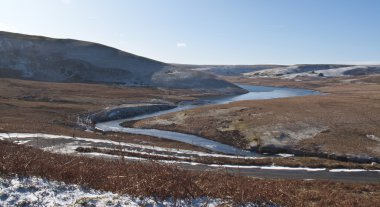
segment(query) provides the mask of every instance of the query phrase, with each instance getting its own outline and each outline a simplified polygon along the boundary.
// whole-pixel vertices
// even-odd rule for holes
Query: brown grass
[[[135,127],[154,128],[199,135],[228,144],[248,148],[252,146],[256,149],[268,152],[276,150],[292,153],[296,152],[326,156],[333,154],[345,156],[347,154],[358,156],[366,155],[380,159],[380,142],[367,137],[367,135],[375,135],[380,138],[380,88],[380,76],[373,77],[358,77],[354,80],[346,78],[318,79],[304,80],[300,82],[291,80],[265,79],[233,79],[240,82],[261,85],[269,85],[308,88],[318,90],[328,94],[323,96],[309,96],[268,100],[244,101],[222,105],[202,107],[190,110],[164,115],[154,119],[141,120],[134,124]],[[290,137],[292,133],[308,134],[303,130],[313,128],[319,131],[316,136],[299,141]],[[281,142],[276,149],[264,147]],[[236,139],[241,140],[237,143]]]
[[[106,149],[102,149],[94,147],[78,147],[75,151],[82,153],[89,153],[94,152],[112,155],[125,156],[129,156],[142,158],[154,160],[177,160],[189,162],[194,162],[206,164],[229,165],[244,165],[265,166],[274,165],[278,166],[299,167],[320,168],[335,169],[340,168],[355,169],[359,169],[376,170],[380,169],[380,164],[362,164],[350,162],[345,162],[313,157],[290,157],[282,158],[278,157],[257,159],[245,159],[241,158],[211,157],[202,157],[182,158],[178,158],[174,156],[170,157],[156,155],[146,154],[142,154],[135,152],[127,152],[120,150]]]
[[[82,114],[85,114],[99,110],[109,106],[131,103],[149,102],[153,100],[164,100],[175,102],[186,100],[190,100],[206,94],[185,90],[168,90],[145,87],[123,87],[115,85],[89,84],[67,83],[52,83],[0,78],[0,132],[41,133],[57,134],[71,136],[85,137],[110,139],[132,143],[147,144],[163,147],[169,147],[194,150],[201,150],[199,148],[173,141],[154,138],[148,136],[111,133],[101,134],[89,133],[77,128],[77,117]]]
[[[0,172],[4,175],[38,176],[49,179],[88,186],[93,188],[121,193],[125,193],[135,196],[152,196],[157,199],[172,197],[176,199],[181,198],[185,199],[206,196],[213,198],[219,198],[231,201],[235,205],[250,202],[262,204],[267,203],[274,203],[286,206],[376,206],[380,201],[380,184],[353,184],[322,181],[270,180],[263,180],[231,175],[221,172],[197,172],[187,171],[171,165],[164,165],[152,162],[151,163],[125,162],[121,160],[106,160],[54,154],[29,147],[17,145],[8,142],[0,141]]]

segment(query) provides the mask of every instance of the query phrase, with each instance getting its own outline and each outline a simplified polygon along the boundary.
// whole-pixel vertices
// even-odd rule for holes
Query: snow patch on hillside
[[[349,71],[356,69],[367,69],[370,67],[368,66],[353,66],[349,67],[345,67],[332,69],[324,70],[318,70],[314,72],[318,74],[321,73],[323,73],[324,76],[335,77],[343,76],[345,75],[344,72]]]
[[[286,67],[280,67],[262,70],[248,73],[242,74],[247,77],[270,77],[270,78],[274,77],[286,79],[292,79],[298,77],[335,77],[350,76],[370,74],[380,74],[380,65],[354,65],[356,66],[348,65],[294,65]]]

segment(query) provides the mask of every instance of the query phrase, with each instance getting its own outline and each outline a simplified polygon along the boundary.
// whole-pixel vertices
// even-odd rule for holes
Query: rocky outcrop
[[[87,127],[91,127],[97,123],[102,122],[110,121],[114,120],[130,118],[135,116],[157,112],[162,110],[166,110],[171,109],[177,106],[173,104],[165,104],[143,103],[141,104],[125,104],[117,106],[112,107],[108,107],[100,111],[79,117],[78,124]]]

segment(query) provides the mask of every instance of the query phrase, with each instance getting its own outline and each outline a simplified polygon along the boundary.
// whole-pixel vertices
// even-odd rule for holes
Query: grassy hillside
[[[46,37],[25,35],[5,32],[0,32],[0,77],[15,78],[41,81],[58,82],[97,83],[113,83],[137,86],[145,86],[175,88],[186,88],[206,90],[215,90],[224,93],[241,93],[245,91],[234,85],[212,75],[196,71],[184,70],[178,70],[175,66],[132,54],[110,47],[96,43],[69,39],[55,39]]]

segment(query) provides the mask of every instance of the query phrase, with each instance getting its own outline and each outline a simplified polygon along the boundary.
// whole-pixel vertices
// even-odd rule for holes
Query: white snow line
[[[284,153],[281,153],[277,154],[278,156],[283,157],[293,157],[296,155],[292,154]]]
[[[235,165],[210,165],[208,166],[214,167],[233,168],[252,169],[272,170],[284,170],[303,171],[324,171],[327,169],[325,168],[314,168],[298,167],[294,167],[276,166],[253,166]]]
[[[325,168],[315,168],[299,167],[291,167],[275,166],[263,166],[265,167],[261,167],[260,169],[277,170],[301,170],[314,172],[319,171],[324,171],[327,169]]]
[[[18,139],[27,138],[34,138],[41,137],[39,138],[60,139],[67,139],[83,141],[91,142],[96,143],[102,143],[111,144],[119,146],[139,148],[151,150],[156,151],[169,152],[178,154],[195,155],[205,157],[213,157],[230,158],[253,159],[264,159],[261,157],[251,157],[235,156],[219,154],[204,153],[204,152],[185,150],[179,150],[170,148],[156,147],[129,143],[119,142],[109,140],[99,139],[87,138],[77,137],[73,137],[61,135],[57,135],[37,133],[0,133],[0,138],[3,139],[20,138]]]
[[[203,165],[211,167],[228,168],[256,169],[271,170],[292,170],[316,172],[317,171],[325,171],[327,168],[316,168],[296,167],[274,166],[258,166],[236,165],[221,165],[213,164],[209,165],[201,163],[193,162],[180,161],[164,160],[156,160],[156,161],[164,163],[182,164],[197,165]],[[0,133],[0,138],[6,138],[4,139],[15,138],[34,138],[38,137],[47,138],[56,138],[71,139],[87,141],[97,143],[109,143],[117,145],[130,146],[137,146],[134,144],[129,144],[106,140],[93,139],[89,138],[81,138],[77,137],[75,138],[67,136],[45,134],[35,133],[37,134],[26,133]],[[380,170],[351,169],[330,169],[329,172],[380,172]],[[117,158],[122,156],[104,154],[102,153],[84,153],[89,155],[107,157]],[[128,156],[124,156],[125,159],[145,161],[149,159]],[[237,156],[229,156],[235,158]],[[136,145],[141,146],[146,147],[143,145]],[[8,136],[4,135],[7,134]]]
[[[325,168],[303,168],[301,167],[297,168],[293,167],[275,166],[257,166],[249,165],[251,166],[239,165],[224,165],[210,164],[206,164],[195,162],[178,161],[172,160],[155,160],[155,161],[163,163],[175,164],[179,164],[198,165],[202,165],[210,167],[219,168],[232,168],[236,169],[240,168],[245,169],[253,169],[274,170],[283,170],[304,171],[313,171],[311,172],[320,171],[324,171],[327,169]],[[124,156],[124,159],[147,161],[148,159],[143,158],[139,158],[127,156]],[[102,156],[102,153],[87,153],[85,154],[89,154],[97,156]],[[106,155],[107,157],[120,158],[121,158],[121,156],[113,155]]]
[[[328,171],[333,172],[379,172],[380,174],[380,170],[373,170],[357,169],[332,169]]]

